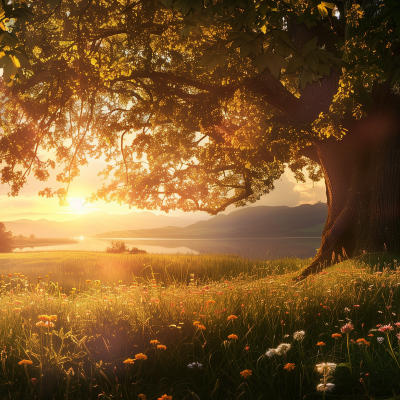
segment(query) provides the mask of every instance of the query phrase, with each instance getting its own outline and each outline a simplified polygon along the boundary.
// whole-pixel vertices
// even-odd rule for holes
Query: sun
[[[68,198],[69,207],[74,213],[78,213],[86,211],[85,202],[85,200],[81,198]]]

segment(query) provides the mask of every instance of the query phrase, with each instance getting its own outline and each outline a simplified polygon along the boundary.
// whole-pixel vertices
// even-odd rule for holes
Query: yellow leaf
[[[97,59],[93,58],[91,58],[91,64],[94,65],[97,63]]]
[[[318,8],[318,10],[322,18],[326,17],[328,16],[328,12],[326,8],[323,4],[321,4],[317,6]]]
[[[261,31],[265,34],[266,34],[267,28],[267,27],[265,24],[261,27]]]
[[[16,68],[20,68],[20,63],[18,59],[14,56],[10,55],[12,56],[10,56]]]
[[[330,2],[321,1],[321,4],[326,7],[332,9],[335,7],[335,4]]]

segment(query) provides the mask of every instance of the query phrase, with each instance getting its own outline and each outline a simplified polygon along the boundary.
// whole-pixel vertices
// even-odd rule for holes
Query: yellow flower
[[[193,324],[195,326],[199,325],[200,323],[200,321],[194,321]]]
[[[206,327],[203,325],[199,324],[198,323],[197,328],[202,330],[206,330]]]
[[[30,360],[24,360],[26,359],[22,360],[17,364],[20,365],[31,365],[34,363]]]
[[[246,378],[252,375],[252,370],[245,370],[241,372],[240,371],[240,375],[245,378]]]
[[[290,371],[295,369],[295,364],[293,363],[287,363],[284,367],[285,370]]]
[[[157,340],[152,340],[151,339],[150,344],[158,344],[161,343]]]
[[[165,394],[163,395],[159,398],[157,399],[160,400],[172,400],[172,396],[169,396]]]
[[[332,333],[332,338],[336,338],[335,339],[342,337],[343,336],[339,333],[334,333],[333,335]]]
[[[230,317],[229,315],[227,319],[228,321],[237,319],[237,316],[233,315],[230,315]]]
[[[159,344],[158,346],[157,344],[157,349],[162,349],[166,350],[168,348],[164,345]]]
[[[135,357],[136,360],[147,360],[147,356],[142,353],[138,353],[140,354],[136,354]]]
[[[324,346],[327,345],[323,342],[319,342],[318,341],[317,346]]]
[[[234,334],[232,334],[228,336],[228,339],[238,339],[238,336]]]
[[[125,364],[134,364],[134,360],[129,358],[124,361],[122,362]]]

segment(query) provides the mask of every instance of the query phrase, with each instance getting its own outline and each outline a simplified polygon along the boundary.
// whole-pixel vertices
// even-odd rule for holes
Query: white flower
[[[324,375],[328,375],[332,374],[335,370],[336,366],[336,364],[332,363],[319,363],[321,364],[317,364],[316,367],[318,372]]]
[[[305,331],[298,331],[293,334],[294,341],[295,340],[303,340],[305,336]]]
[[[379,344],[382,344],[385,339],[384,337],[377,337],[377,340]]]
[[[291,344],[287,343],[282,343],[275,349],[275,353],[279,355],[283,355],[287,353],[290,349],[291,348]]]
[[[332,383],[328,383],[324,384],[322,383],[317,385],[317,389],[318,391],[322,391],[329,392],[333,390],[335,386],[336,385]]]
[[[194,363],[188,364],[188,368],[191,369],[202,369],[203,365],[201,363],[197,362],[192,362]]]
[[[275,354],[275,349],[269,349],[266,353],[265,355],[269,357],[270,358],[272,358]]]

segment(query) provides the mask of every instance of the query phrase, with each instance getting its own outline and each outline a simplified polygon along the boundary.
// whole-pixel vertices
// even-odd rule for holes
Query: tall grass
[[[0,275],[17,272],[21,273],[31,282],[36,282],[39,276],[45,281],[45,276],[50,274],[52,282],[59,282],[67,293],[74,287],[79,290],[84,289],[86,280],[99,280],[105,283],[119,283],[130,284],[134,278],[141,278],[144,282],[155,277],[159,283],[165,284],[174,282],[185,283],[190,283],[190,274],[195,274],[196,282],[203,282],[209,280],[229,279],[241,275],[263,277],[275,273],[285,273],[305,267],[310,260],[295,258],[288,258],[271,261],[256,261],[233,255],[148,255],[110,254],[91,252],[54,252],[40,253],[29,253],[0,254]]]
[[[107,257],[104,265],[125,266],[115,272],[115,285],[95,281],[102,270],[83,269],[85,274],[91,271],[93,279],[81,283],[81,290],[76,289],[67,294],[52,279],[56,273],[62,273],[62,266],[81,265],[85,257],[77,253],[69,262],[67,255],[58,254],[42,254],[44,263],[51,259],[60,266],[38,284],[36,274],[32,286],[19,274],[5,274],[0,299],[0,338],[2,346],[0,372],[0,399],[137,399],[142,393],[149,400],[172,396],[173,400],[184,399],[394,399],[400,396],[400,358],[398,317],[400,310],[400,271],[393,256],[381,254],[344,262],[297,283],[295,278],[304,266],[300,261],[274,261],[254,269],[254,263],[232,258],[242,270],[233,272],[233,267],[222,262],[226,257],[179,256],[174,259],[177,266],[170,265],[162,276],[163,260],[172,262],[174,258],[148,256],[142,259],[144,267],[153,268],[153,275],[126,274],[130,284],[120,281],[122,270],[132,266],[125,256]],[[7,260],[8,266],[28,268],[29,257],[15,254],[1,260]],[[335,372],[322,374],[315,366],[325,362],[336,364]],[[321,390],[321,380],[336,385],[332,391]],[[86,260],[101,265],[101,257],[86,255]],[[29,261],[41,265],[40,256],[35,254]],[[346,333],[340,331],[348,322],[354,327]],[[214,261],[214,268],[203,264]],[[281,343],[287,343],[285,352]],[[304,331],[304,338],[297,332]]]

